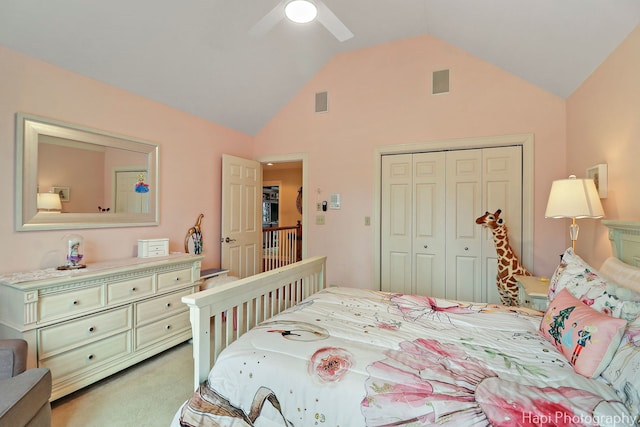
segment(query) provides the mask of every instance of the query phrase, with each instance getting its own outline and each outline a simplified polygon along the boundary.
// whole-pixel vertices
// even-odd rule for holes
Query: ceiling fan
[[[283,19],[287,18],[298,23],[306,23],[316,19],[341,42],[348,40],[355,36],[321,0],[281,0],[274,8],[261,19],[250,29],[249,34],[256,36],[261,36],[265,34]],[[305,13],[305,17],[299,19],[289,16],[289,12],[299,6]]]

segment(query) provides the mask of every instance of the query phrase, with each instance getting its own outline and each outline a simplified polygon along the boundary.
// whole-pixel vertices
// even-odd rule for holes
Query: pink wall
[[[638,81],[640,74],[640,25],[627,38],[603,63],[567,101],[568,172],[584,177],[586,168],[601,163],[608,163],[608,198],[601,199],[607,220],[640,221],[640,200],[638,186],[640,179],[640,170],[638,166],[640,158],[640,85]],[[605,227],[597,220],[579,220],[580,230],[576,252],[594,266],[599,266],[612,252]]]
[[[88,262],[134,255],[138,238],[170,237],[172,252],[181,250],[185,233],[200,212],[204,213],[205,267],[219,265],[220,182],[220,153],[249,157],[306,152],[309,158],[309,212],[314,212],[317,188],[323,201],[334,191],[342,194],[342,210],[327,213],[325,226],[309,224],[308,255],[329,254],[328,282],[371,288],[373,275],[373,229],[364,225],[364,216],[373,216],[374,148],[380,146],[468,137],[529,133],[535,135],[534,274],[550,275],[557,263],[557,257],[568,245],[566,221],[543,218],[551,182],[572,172],[583,176],[585,167],[602,162],[609,163],[610,197],[603,202],[610,219],[638,220],[639,204],[633,187],[640,173],[635,166],[640,149],[640,93],[636,78],[640,73],[640,32],[638,28],[567,102],[467,53],[428,35],[337,55],[253,138],[1,47],[0,48],[0,94],[0,182],[0,198],[13,201],[15,113],[19,111],[58,119],[151,141],[160,145],[161,226],[80,231],[85,237]],[[62,231],[14,232],[14,203],[0,204],[0,272],[23,270],[58,265]],[[584,219],[577,251],[589,261],[604,259],[610,251],[603,227]],[[431,71],[451,68],[451,94],[436,96],[429,95]],[[313,113],[315,91],[329,91],[329,114]]]
[[[330,193],[342,193],[342,210],[326,212],[326,225],[309,224],[308,255],[328,254],[328,283],[367,288],[373,286],[373,227],[364,226],[364,216],[373,217],[374,147],[381,146],[468,137],[529,133],[535,136],[535,208],[534,274],[551,275],[567,242],[557,237],[566,231],[561,222],[543,218],[552,179],[565,175],[565,101],[494,66],[431,36],[413,38],[337,55],[298,93],[256,137],[255,156],[308,152],[309,176],[309,212],[315,212],[315,192],[320,188],[322,200],[328,200]],[[431,72],[444,68],[451,69],[451,94],[430,96]],[[329,113],[314,114],[314,94],[321,91],[329,92]]]
[[[0,46],[0,181],[0,200],[6,201],[0,205],[0,272],[21,271],[58,265],[62,263],[62,238],[70,231],[48,231],[16,232],[14,215],[15,149],[15,112],[24,112],[129,136],[155,143],[160,146],[160,227],[150,227],[79,230],[85,239],[85,251],[88,262],[136,256],[137,239],[142,238],[169,237],[171,251],[182,251],[185,234],[196,221],[198,214],[204,213],[203,232],[206,257],[202,267],[219,267],[221,153],[250,157],[254,138],[85,77],[45,63]]]

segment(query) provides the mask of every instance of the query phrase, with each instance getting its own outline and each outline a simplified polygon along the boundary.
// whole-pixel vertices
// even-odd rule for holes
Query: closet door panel
[[[382,235],[381,244],[381,289],[385,291],[410,293],[412,285],[412,205],[412,185],[411,185],[413,165],[411,154],[402,155],[384,156],[382,160],[382,196],[381,231]]]
[[[482,182],[482,150],[463,150],[447,152],[446,167],[446,214],[447,218],[446,227],[447,234],[446,253],[446,298],[474,301],[480,301],[482,296],[481,277],[481,230],[475,225],[475,219],[481,208]]]
[[[411,255],[408,251],[389,252],[388,264],[389,262],[389,284],[388,289],[382,289],[391,292],[411,294],[412,293],[411,284]]]
[[[446,154],[442,152],[422,153],[413,155],[413,190],[414,210],[413,219],[414,223],[413,246],[414,262],[413,293],[438,297],[445,297],[445,291],[446,238],[445,183]]]
[[[455,264],[455,282],[453,283],[449,282],[450,286],[452,285],[453,289],[448,289],[448,291],[452,291],[455,293],[455,297],[447,296],[448,298],[455,299],[462,301],[479,301],[478,295],[478,287],[476,286],[479,282],[480,264],[479,266],[480,260],[478,256],[456,256],[451,262]]]
[[[489,148],[483,150],[483,190],[484,198],[483,202],[484,210],[492,212],[498,209],[502,210],[501,216],[507,227],[511,247],[518,254],[522,254],[522,150],[518,145],[511,147]],[[486,285],[483,289],[483,301],[494,303],[500,302],[496,284],[497,260],[492,234],[489,230],[483,230],[482,246],[483,260],[482,264],[483,268],[482,275]]]

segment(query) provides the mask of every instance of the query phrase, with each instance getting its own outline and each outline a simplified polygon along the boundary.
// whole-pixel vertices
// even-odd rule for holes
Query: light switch
[[[370,218],[369,216],[365,216],[364,223],[365,226],[370,226],[371,223]]]
[[[316,216],[316,225],[324,225],[325,223],[325,215],[321,214],[320,214]]]

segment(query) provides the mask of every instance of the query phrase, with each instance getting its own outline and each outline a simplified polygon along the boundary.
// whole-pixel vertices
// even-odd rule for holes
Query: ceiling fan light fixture
[[[293,0],[286,4],[285,9],[285,16],[290,20],[296,23],[304,24],[313,21],[317,16],[318,11],[316,6],[311,2],[307,0]]]

